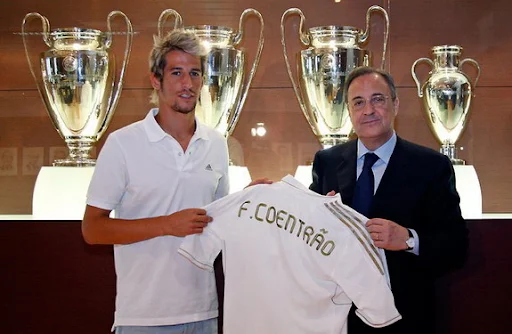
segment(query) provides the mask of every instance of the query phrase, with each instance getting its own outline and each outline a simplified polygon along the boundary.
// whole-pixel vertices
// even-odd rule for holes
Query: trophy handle
[[[477,71],[477,75],[475,79],[472,84],[473,87],[476,87],[476,85],[480,76],[481,70],[479,65],[477,61],[473,59],[469,58],[465,58],[467,59],[462,60],[459,65],[459,68],[460,70],[465,62],[469,62],[473,64],[476,67]]]
[[[382,58],[381,65],[381,69],[384,69],[385,64],[385,60],[387,48],[387,44],[389,39],[389,17],[386,11],[381,7],[377,5],[372,5],[374,6],[369,7],[366,14],[366,27],[364,32],[359,38],[360,43],[365,43],[369,36],[370,32],[370,17],[372,12],[377,11],[381,12],[384,16],[386,23],[384,35],[383,48]]]
[[[42,80],[38,80],[38,78],[35,73],[34,69],[29,53],[26,39],[26,35],[31,34],[25,32],[25,26],[29,19],[33,17],[38,17],[42,22],[42,30],[43,39],[46,45],[50,47],[52,46],[50,42],[49,36],[50,30],[50,25],[48,19],[44,16],[40,14],[35,12],[31,12],[26,15],[22,23],[22,37],[26,58],[28,62],[30,71],[36,83],[37,88],[43,100],[46,101],[46,98],[43,92],[44,90],[42,83]]]
[[[162,12],[158,20],[158,37],[163,37],[164,33],[163,31],[164,25],[170,15],[175,17],[173,29],[179,29],[183,28],[183,21],[181,15],[176,11],[172,9],[167,9],[163,11]]]
[[[421,62],[427,62],[430,64],[431,68],[434,68],[434,64],[431,59],[427,58],[418,58],[413,64],[411,68],[411,74],[417,86],[418,90],[418,95],[420,98],[423,97],[423,93],[422,89],[423,87],[420,82],[415,72],[416,65],[420,63]]]
[[[236,46],[242,41],[244,33],[244,29],[243,25],[247,16],[252,14],[257,16],[260,22],[260,31],[257,51],[250,71],[247,79],[244,83],[242,89],[242,94],[231,121],[228,125],[228,134],[231,134],[235,127],[239,117],[239,115],[245,102],[248,92],[250,86],[257,68],[260,60],[264,42],[264,38],[263,34],[264,28],[264,23],[263,18],[260,12],[252,8],[248,8],[243,11],[240,17],[239,22],[239,26],[238,33],[234,36],[233,41],[233,45]]]
[[[110,12],[107,18],[107,25],[108,29],[107,36],[108,39],[106,44],[108,48],[111,46],[113,33],[111,27],[111,19],[115,16],[122,16],[125,20],[127,28],[126,33],[126,44],[123,61],[121,69],[119,78],[116,84],[115,80],[112,84],[113,88],[111,96],[109,100],[109,105],[107,111],[107,117],[104,124],[109,124],[111,119],[113,116],[113,111],[117,105],[122,90],[125,71],[129,61],[133,37],[133,27],[128,17],[121,11],[117,10]],[[98,133],[97,138],[98,140],[106,130],[108,128],[104,125]]]
[[[310,45],[310,37],[308,33],[304,29],[304,25],[305,17],[302,11],[298,8],[290,8],[283,13],[281,20],[281,43],[283,47],[283,52],[287,69],[287,71],[300,106],[306,118],[312,129],[316,129],[316,126],[308,112],[305,102],[304,96],[298,86],[298,80],[295,80],[294,75],[292,71],[288,55],[286,44],[286,40],[285,27],[284,23],[288,15],[292,14],[296,14],[300,16],[299,33],[299,37],[302,44],[306,46]],[[298,65],[297,70],[298,72]]]

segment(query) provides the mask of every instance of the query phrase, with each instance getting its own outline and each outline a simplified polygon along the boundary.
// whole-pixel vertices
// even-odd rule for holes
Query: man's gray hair
[[[389,87],[392,101],[395,101],[397,96],[396,91],[396,87],[393,79],[391,75],[387,72],[383,70],[370,67],[366,66],[356,67],[353,71],[350,72],[345,81],[343,95],[345,98],[345,103],[348,103],[348,95],[347,95],[349,87],[353,81],[355,79],[361,76],[369,74],[377,74],[381,76],[385,81]]]

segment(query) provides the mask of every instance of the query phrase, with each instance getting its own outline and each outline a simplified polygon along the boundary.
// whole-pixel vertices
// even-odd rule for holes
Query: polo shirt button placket
[[[177,163],[179,170],[183,170],[184,165],[184,161],[183,157],[185,155],[181,152],[179,152],[178,155]]]

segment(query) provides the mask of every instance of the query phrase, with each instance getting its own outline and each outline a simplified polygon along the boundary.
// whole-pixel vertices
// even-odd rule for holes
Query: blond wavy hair
[[[197,57],[203,57],[206,55],[206,51],[195,34],[181,29],[174,29],[163,37],[155,35],[153,36],[154,42],[153,47],[149,55],[149,65],[150,71],[162,84],[164,72],[166,64],[166,57],[169,52],[176,50],[182,51]],[[158,93],[154,88],[150,97],[150,102],[155,105],[159,104]],[[201,72],[204,73],[204,61],[202,58],[201,63]]]

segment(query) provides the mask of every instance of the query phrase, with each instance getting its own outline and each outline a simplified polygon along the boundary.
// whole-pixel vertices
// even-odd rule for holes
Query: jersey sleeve
[[[367,325],[378,328],[389,325],[401,319],[401,316],[396,308],[393,295],[389,285],[385,261],[382,257],[382,251],[376,247],[364,225],[363,216],[354,214],[352,210],[339,203],[335,203],[330,206],[331,211],[349,231],[343,241],[333,272],[333,278],[357,308],[356,313]]]
[[[182,255],[200,268],[212,272],[213,270],[213,264],[217,256],[222,249],[223,242],[216,234],[210,224],[205,228],[201,234],[197,234],[186,236],[178,249],[178,253]]]
[[[367,325],[377,328],[387,326],[401,319],[401,316],[396,308],[393,295],[385,275],[375,264],[375,260],[360,243],[358,240],[347,240],[343,254],[344,259],[336,266],[334,275],[337,279],[337,283],[341,286],[348,298],[354,303],[357,308],[356,313]]]
[[[186,236],[179,247],[178,252],[197,266],[208,271],[213,271],[213,263],[217,256],[224,249],[224,237],[229,226],[230,220],[230,213],[243,195],[243,192],[229,195],[221,199],[215,201],[204,207],[208,215],[212,217],[213,221],[205,228],[201,234],[195,234]]]

